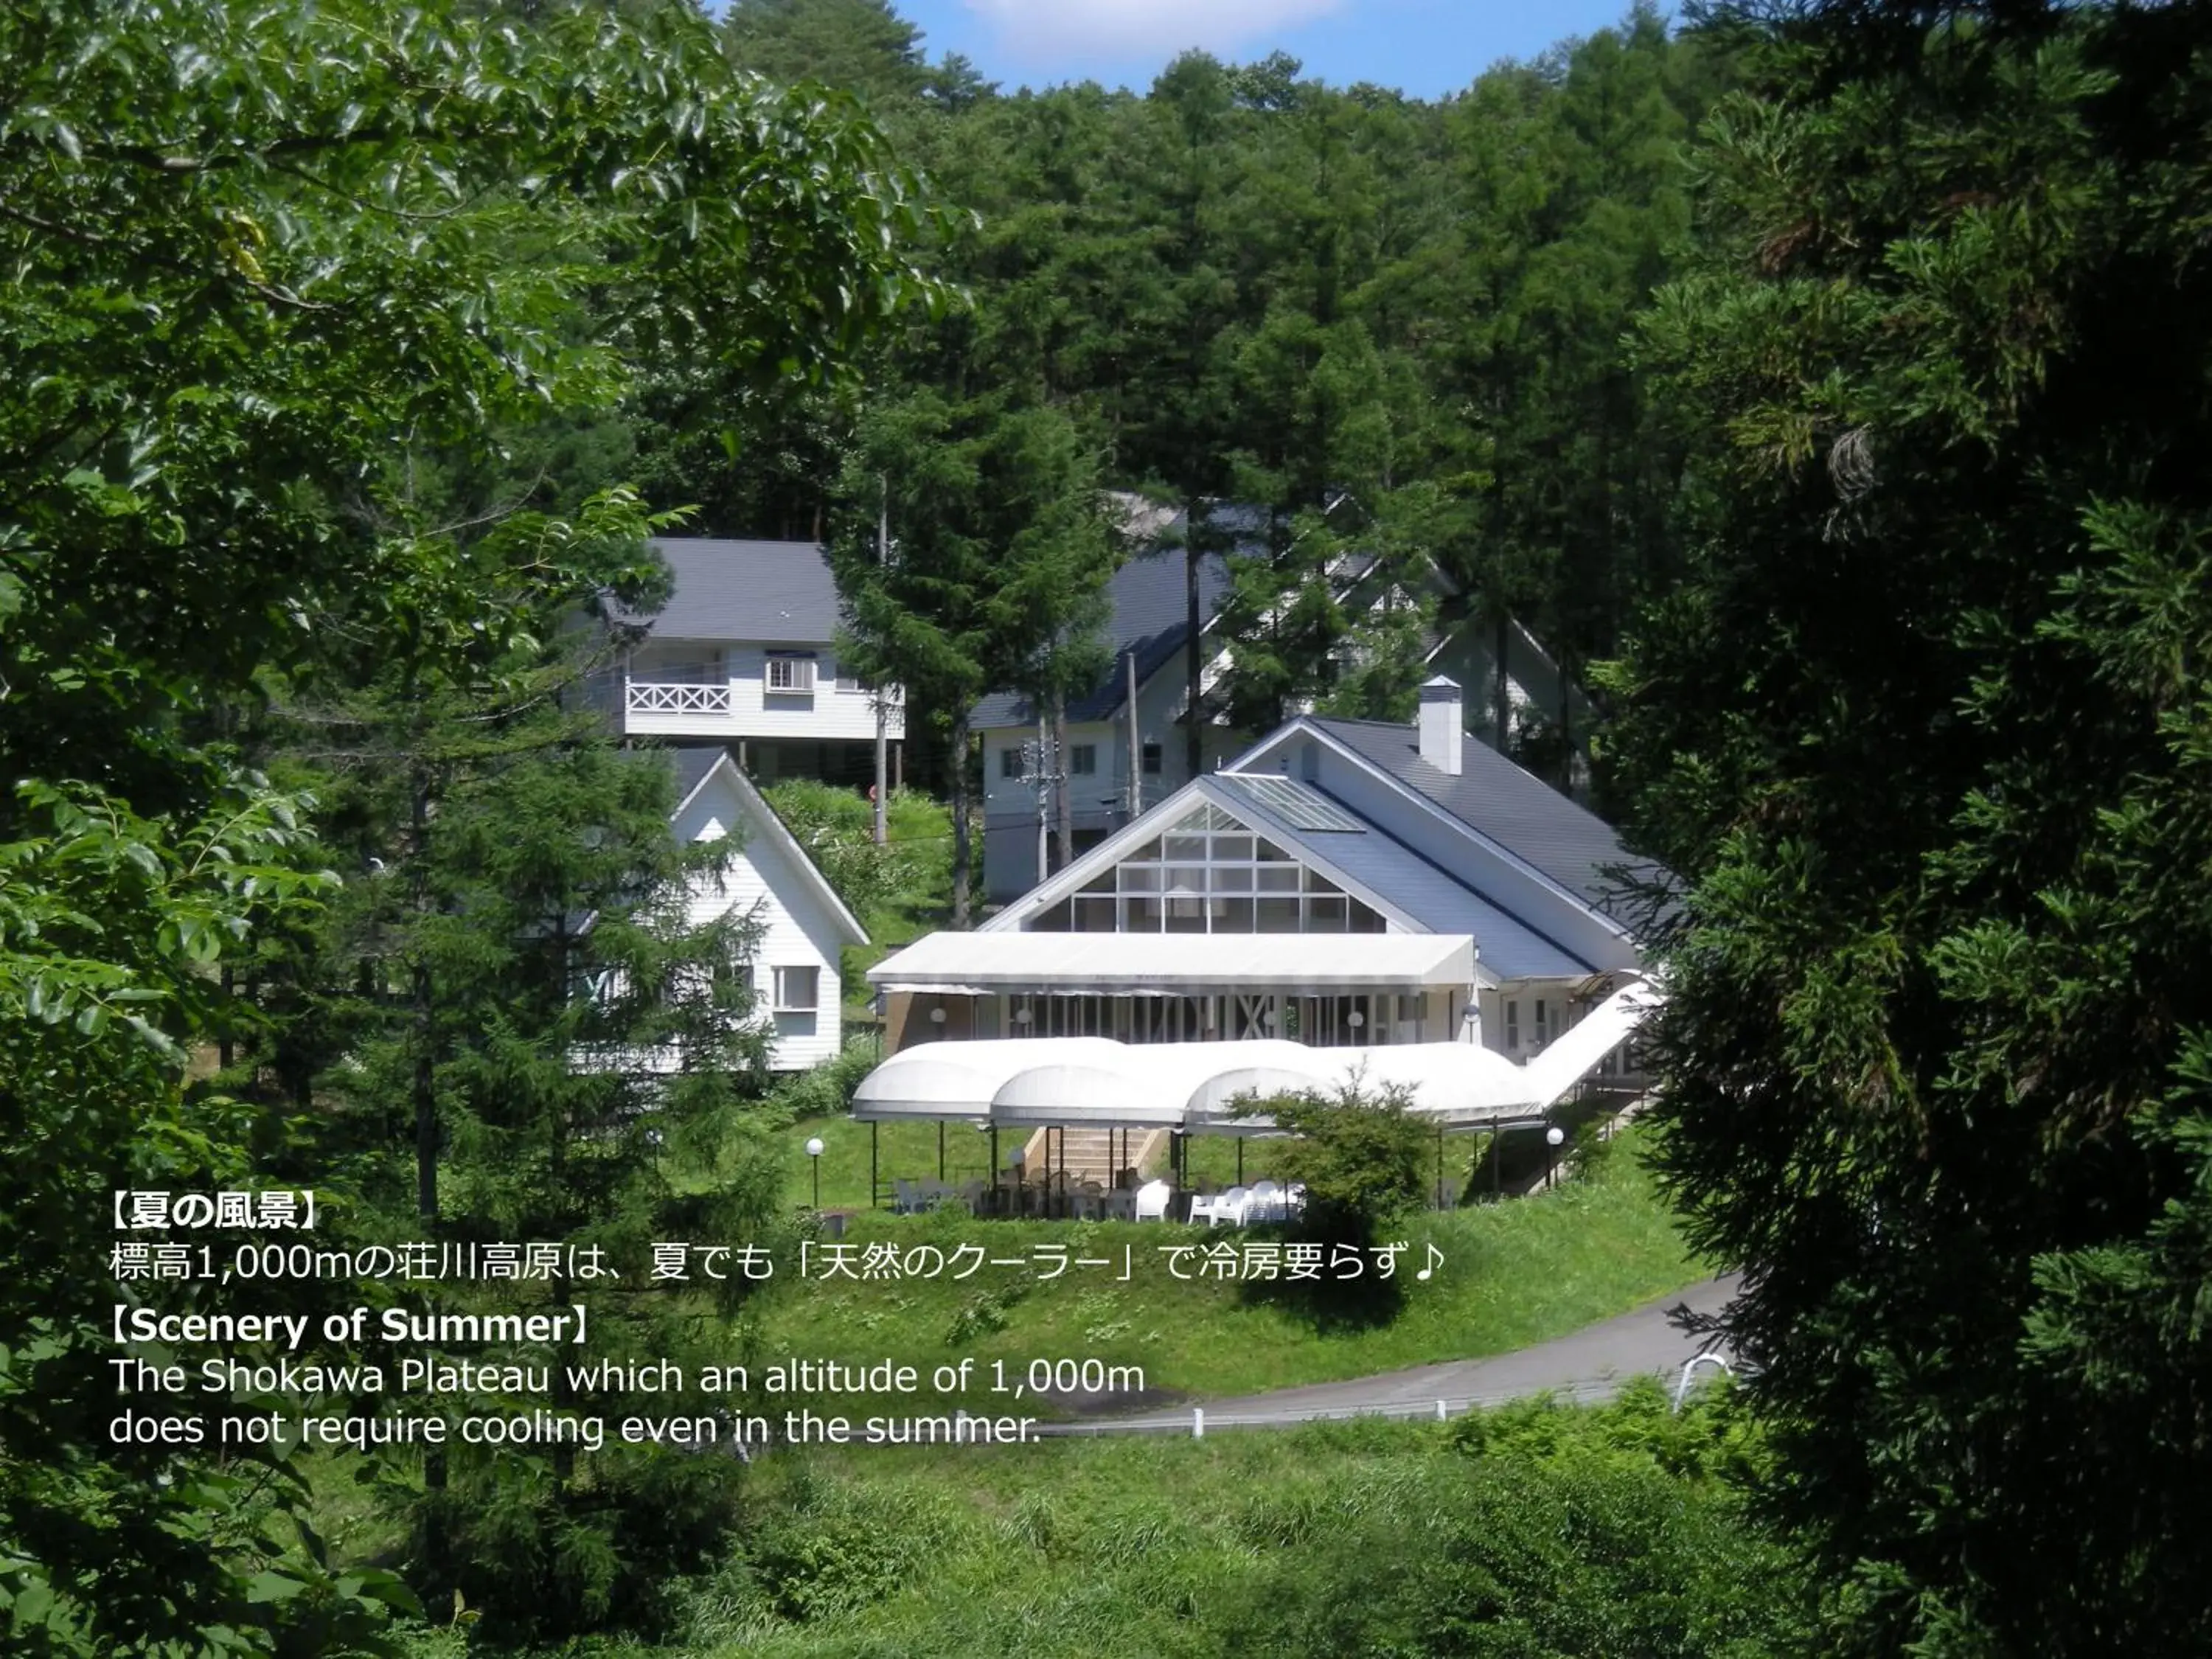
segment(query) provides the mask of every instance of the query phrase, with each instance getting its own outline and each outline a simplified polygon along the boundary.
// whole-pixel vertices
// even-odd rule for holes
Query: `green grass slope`
[[[784,1282],[754,1316],[752,1332],[762,1364],[792,1357],[864,1364],[888,1358],[922,1370],[973,1355],[984,1373],[998,1360],[1018,1377],[1034,1359],[1086,1359],[1139,1368],[1153,1397],[1213,1397],[1364,1375],[1433,1361],[1488,1355],[1556,1337],[1695,1281],[1706,1271],[1686,1251],[1638,1158],[1632,1132],[1616,1141],[1590,1177],[1528,1199],[1412,1217],[1394,1236],[1407,1241],[1400,1308],[1386,1323],[1333,1324],[1231,1279],[1172,1278],[1161,1247],[1178,1243],[1218,1244],[1237,1235],[1154,1224],[981,1221],[951,1211],[907,1218],[870,1212],[853,1217],[847,1237],[859,1258],[869,1245],[933,1246],[950,1265],[963,1245],[980,1246],[993,1259],[1026,1258],[1030,1267],[982,1267],[969,1279],[889,1277]],[[1060,1252],[1110,1262],[1039,1279]],[[1411,1279],[1433,1243],[1445,1263],[1427,1284]],[[974,1409],[1011,1409],[1005,1400],[970,1400]],[[1131,1277],[1121,1280],[1126,1245]]]

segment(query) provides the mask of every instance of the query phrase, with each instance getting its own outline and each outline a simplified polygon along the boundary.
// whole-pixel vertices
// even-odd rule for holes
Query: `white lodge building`
[[[1636,866],[1602,821],[1486,746],[1466,740],[1460,688],[1441,676],[1425,685],[1417,726],[1301,716],[1218,770],[1191,780],[971,933],[936,933],[885,959],[868,975],[884,999],[890,1052],[938,1038],[1103,1036],[1136,1044],[1281,1038],[1324,1047],[1478,1042],[1518,1062],[1530,1058],[1644,966],[1628,925],[1615,913],[1613,870]]]
[[[838,595],[823,550],[813,543],[665,538],[653,541],[675,579],[671,598],[623,665],[619,692],[621,729],[625,737],[649,737],[686,744],[714,744],[733,754],[746,774],[767,781],[793,775],[861,783],[872,776],[877,696],[838,660],[834,646],[839,617]],[[904,708],[898,687],[885,690],[888,739],[896,744],[904,738]]]

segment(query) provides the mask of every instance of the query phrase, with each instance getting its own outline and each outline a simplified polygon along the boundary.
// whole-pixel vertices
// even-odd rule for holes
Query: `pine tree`
[[[1995,7],[1942,14],[1880,5],[1826,8],[1773,25],[1726,20],[1754,47],[1753,89],[1719,106],[1700,153],[1707,251],[1694,275],[1663,291],[1643,332],[1668,402],[1705,434],[1689,579],[1641,623],[1615,684],[1626,709],[1613,738],[1642,846],[1680,872],[1662,1026],[1661,1158],[1699,1247],[1747,1271],[1729,1323],[1784,1465],[1771,1494],[1838,1591],[1830,1651],[1942,1656],[2195,1654],[2212,1630],[2212,1537],[2200,1515],[2212,1459],[2212,1379],[2202,1315],[2212,1224],[2212,498],[2202,459],[2212,440],[2212,267],[2198,229],[2212,204],[2212,36],[2203,9]]]

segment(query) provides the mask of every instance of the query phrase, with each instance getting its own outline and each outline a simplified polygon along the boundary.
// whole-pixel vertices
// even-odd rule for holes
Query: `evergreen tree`
[[[1752,89],[1722,102],[1700,153],[1705,252],[1695,274],[1663,291],[1643,332],[1666,400],[1705,438],[1689,580],[1641,623],[1614,684],[1626,709],[1613,738],[1641,844],[1684,878],[1668,929],[1669,1000],[1660,1024],[1662,1159],[1699,1247],[1747,1270],[1729,1322],[1784,1463],[1771,1498],[1805,1533],[1838,1595],[1829,1651],[1941,1656],[2193,1654],[2212,1632],[2212,1534],[2200,1523],[2212,1411],[2203,1298],[2212,1218],[2212,904],[2210,496],[2202,459],[2212,440],[2212,268],[2197,228],[2212,203],[2212,21],[2202,8],[1826,6],[1776,22],[1722,19],[1753,48]]]
[[[927,388],[864,418],[841,485],[846,522],[831,550],[847,615],[850,659],[866,678],[903,685],[912,705],[941,720],[950,733],[954,839],[952,926],[968,925],[972,876],[969,714],[985,692],[1006,685],[1064,694],[1088,665],[1083,644],[1114,557],[1089,456],[1067,418],[1048,406],[1015,407],[988,395],[960,403]],[[895,540],[885,560],[875,544],[879,511],[887,514]]]

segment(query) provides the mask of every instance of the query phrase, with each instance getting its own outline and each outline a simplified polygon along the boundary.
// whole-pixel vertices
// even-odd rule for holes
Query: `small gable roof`
[[[846,944],[864,945],[871,942],[866,929],[837,894],[821,871],[763,796],[723,750],[691,748],[675,750],[678,799],[671,820],[679,817],[710,782],[731,791],[750,829],[781,850],[842,932]]]
[[[674,583],[668,602],[648,626],[648,637],[687,640],[759,641],[772,644],[822,644],[833,641],[840,616],[838,595],[824,549],[811,542],[657,537],[652,544],[670,566]]]

